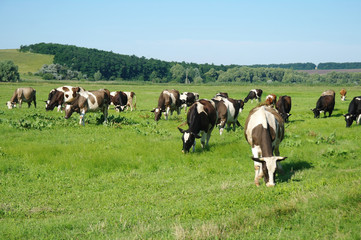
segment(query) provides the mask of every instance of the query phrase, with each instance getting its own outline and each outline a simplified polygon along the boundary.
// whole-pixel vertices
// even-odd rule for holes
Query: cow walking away
[[[101,89],[96,91],[89,91],[79,92],[73,99],[72,103],[66,105],[65,112],[65,119],[67,119],[71,116],[74,111],[80,114],[80,120],[78,124],[85,125],[84,117],[87,112],[102,111],[104,116],[104,123],[108,122],[107,121],[108,111],[108,106],[110,102],[110,98],[109,91],[105,89]]]
[[[173,111],[177,110],[178,115],[180,114],[180,110],[181,104],[179,91],[174,89],[170,90],[163,90],[160,95],[158,100],[158,104],[157,108],[155,108],[150,112],[154,112],[155,116],[155,121],[158,121],[160,118],[163,111],[164,113],[166,120],[168,120],[169,113],[173,114]]]
[[[23,88],[18,88],[15,90],[13,95],[10,100],[6,104],[9,110],[10,109],[15,108],[17,103],[19,104],[19,108],[21,108],[22,104],[22,102],[27,102],[29,107],[31,106],[31,102],[34,102],[34,106],[36,109],[36,90],[31,87],[27,87]]]
[[[279,99],[276,104],[276,108],[279,114],[281,115],[285,122],[286,122],[290,121],[287,119],[293,114],[290,114],[291,106],[291,98],[292,97],[284,95],[286,96],[280,96]]]
[[[193,104],[189,109],[187,115],[187,119],[188,129],[184,130],[178,127],[179,131],[183,134],[182,137],[183,145],[182,152],[185,153],[189,152],[190,148],[193,147],[193,153],[195,150],[196,138],[201,138],[201,147],[204,148],[205,146],[208,147],[209,140],[212,132],[217,120],[217,114],[214,102],[209,100],[201,99]]]
[[[341,100],[341,101],[345,101],[347,92],[344,88],[340,90]]]
[[[236,123],[239,127],[240,125],[238,118],[239,115],[242,111],[244,106],[244,102],[241,100],[235,100],[235,99],[218,96],[212,99],[215,102],[218,116],[217,119],[217,124],[219,127],[220,134],[221,136],[223,132],[226,124],[228,129],[232,123],[233,126],[233,131],[235,131]]]
[[[361,124],[361,96],[359,96],[353,98],[349,105],[348,112],[348,113],[344,115],[346,123],[346,127],[350,127],[352,125],[353,121],[356,121],[356,124]]]
[[[261,98],[263,91],[260,89],[252,89],[244,100],[244,103],[247,103],[250,99],[253,104],[253,99],[255,99],[259,101],[257,102],[261,102]]]
[[[276,169],[283,170],[279,162],[287,158],[285,157],[281,157],[279,151],[279,145],[284,137],[284,123],[283,118],[279,115],[275,109],[267,106],[260,106],[251,110],[246,120],[244,132],[247,142],[251,145],[255,171],[255,183],[258,187],[260,184],[259,180],[263,177],[265,182],[268,187],[275,185],[275,175]]]
[[[181,107],[181,108],[185,108],[185,112],[187,111],[187,107],[189,107],[193,104],[198,100],[199,100],[199,94],[195,92],[184,92],[180,95]]]
[[[324,113],[324,117],[326,117],[326,113],[328,112],[330,117],[334,109],[335,102],[335,98],[334,95],[323,95],[325,96],[320,96],[316,104],[316,108],[310,110],[314,112],[314,118],[318,118],[320,117],[320,113],[322,112]]]

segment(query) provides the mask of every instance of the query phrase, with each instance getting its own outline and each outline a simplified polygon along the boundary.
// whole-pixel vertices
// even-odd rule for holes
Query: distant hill
[[[21,52],[16,49],[0,49],[0,61],[4,61],[9,60],[13,61],[15,65],[19,66],[19,72],[20,74],[24,74],[29,72],[33,73],[38,71],[44,64],[52,64],[53,62],[54,56],[52,55],[27,52]]]

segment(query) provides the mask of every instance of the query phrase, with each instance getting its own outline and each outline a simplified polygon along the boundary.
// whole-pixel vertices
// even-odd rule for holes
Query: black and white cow
[[[271,107],[265,106],[260,106],[251,110],[245,124],[245,135],[246,139],[251,146],[252,150],[255,172],[255,184],[259,186],[259,181],[263,176],[267,186],[275,186],[275,173],[277,169],[283,170],[279,162],[287,158],[285,157],[281,157],[279,151],[279,145],[284,137],[284,122],[282,117],[278,114],[276,110]]]
[[[179,131],[183,134],[182,137],[183,145],[182,152],[185,153],[189,152],[190,148],[193,147],[193,153],[195,150],[196,138],[201,138],[201,145],[203,149],[206,145],[208,148],[208,143],[211,136],[211,132],[212,132],[217,120],[217,114],[214,102],[204,99],[195,102],[189,109],[187,115],[187,119],[188,129],[184,130],[178,127]]]
[[[356,124],[360,124],[361,122],[361,96],[357,96],[359,97],[354,97],[352,101],[350,102],[348,110],[348,113],[344,115],[346,123],[346,127],[350,127],[352,125],[353,121],[356,121]]]
[[[180,95],[181,107],[181,108],[185,108],[185,111],[187,111],[187,107],[189,107],[193,104],[198,100],[199,100],[199,94],[194,92],[184,92]]]
[[[260,89],[252,89],[244,100],[244,103],[247,103],[250,99],[253,104],[253,99],[257,99],[259,103],[260,101],[261,103],[261,98],[263,91]]]
[[[85,125],[84,121],[84,117],[87,112],[102,111],[104,116],[104,122],[107,122],[108,106],[110,102],[110,98],[109,91],[105,89],[101,89],[96,91],[86,91],[78,92],[71,103],[66,105],[65,110],[65,119],[67,119],[71,116],[74,111],[80,114],[80,120],[79,124]]]
[[[291,106],[291,98],[292,97],[284,95],[286,96],[280,96],[279,99],[276,104],[276,108],[280,115],[281,115],[285,122],[286,122],[290,121],[287,119],[293,114],[290,114]]]
[[[316,104],[316,108],[312,109],[310,110],[312,110],[314,114],[314,118],[318,118],[320,117],[320,113],[322,112],[324,113],[324,117],[326,117],[326,112],[328,112],[330,117],[334,109],[335,102],[335,98],[334,95],[324,95],[319,98]]]
[[[157,108],[155,108],[150,112],[154,112],[155,116],[155,121],[159,120],[161,116],[161,114],[163,111],[166,119],[167,120],[168,120],[169,112],[170,112],[172,116],[173,112],[173,111],[177,110],[178,115],[180,114],[180,110],[181,104],[180,99],[180,95],[178,90],[173,89],[171,90],[163,90],[160,95],[158,100],[158,104]]]
[[[125,92],[119,91],[112,91],[114,92],[110,92],[110,105],[114,105],[115,106],[115,110],[119,112],[124,110],[127,105],[128,101],[128,96]]]
[[[238,121],[238,117],[239,115],[242,111],[244,106],[244,102],[241,100],[235,100],[235,99],[218,96],[212,99],[215,102],[218,116],[217,119],[217,124],[220,130],[220,134],[221,136],[223,132],[226,124],[228,129],[232,123],[233,125],[233,131],[235,131],[236,123],[239,127],[241,125]]]
[[[14,91],[13,95],[10,100],[6,104],[9,110],[15,107],[17,102],[19,104],[19,108],[21,108],[22,104],[22,102],[27,102],[29,107],[31,106],[31,102],[34,102],[34,106],[36,109],[36,90],[31,87],[27,87],[23,88],[18,88]]]
[[[57,108],[58,113],[62,108],[63,103],[64,105],[64,93],[65,91],[69,91],[75,87],[69,86],[60,86],[62,87],[55,88],[50,91],[48,95],[48,99],[47,99],[45,108],[47,111],[52,110],[57,106],[58,110]],[[85,89],[79,88],[77,90],[83,90]]]

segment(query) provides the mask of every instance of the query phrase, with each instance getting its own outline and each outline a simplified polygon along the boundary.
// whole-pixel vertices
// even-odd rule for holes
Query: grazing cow
[[[81,87],[64,86],[56,88],[55,88],[50,91],[48,96],[48,100],[46,101],[46,105],[45,107],[47,111],[52,110],[57,106],[58,110],[57,108],[58,113],[62,108],[62,105],[65,103],[70,103],[72,100],[72,98],[67,97],[67,101],[66,102],[64,98],[65,92],[68,92],[69,95],[71,90],[72,91],[74,90],[75,92],[82,91],[86,91]]]
[[[131,110],[132,112],[134,107],[135,110],[136,106],[136,94],[133,92],[124,92],[127,96],[128,102],[127,100],[126,109],[127,111],[130,106]]]
[[[270,105],[275,106],[277,101],[277,96],[274,94],[270,94],[268,95],[267,96],[265,102],[266,105]]]
[[[219,97],[217,96],[228,98],[228,93],[224,92],[220,92],[216,94],[215,97]]]
[[[65,112],[65,119],[67,119],[71,116],[74,111],[80,114],[80,120],[79,124],[84,125],[84,117],[87,112],[102,111],[104,116],[104,122],[107,122],[108,106],[110,102],[110,98],[109,91],[105,89],[101,89],[96,91],[87,91],[79,92],[73,99],[72,103],[66,105]]]
[[[208,143],[211,136],[211,133],[216,123],[217,119],[217,114],[214,102],[208,100],[202,99],[195,102],[190,108],[187,114],[187,119],[188,129],[184,130],[178,127],[179,131],[183,134],[182,137],[183,145],[182,152],[185,153],[189,152],[189,150],[193,145],[193,153],[195,150],[196,138],[201,138],[201,145],[203,149],[206,145],[208,148]]]
[[[289,96],[280,96],[279,99],[276,104],[276,108],[280,115],[281,115],[285,122],[286,122],[290,121],[287,119],[293,114],[289,114],[289,113],[291,109],[291,97]]]
[[[346,123],[346,127],[350,127],[355,119],[357,125],[361,123],[361,96],[357,96],[359,97],[354,97],[352,101],[350,102],[348,110],[348,113],[344,115]]]
[[[179,116],[180,112],[181,103],[180,100],[180,95],[178,90],[173,89],[171,90],[163,90],[160,95],[158,100],[158,104],[157,108],[155,108],[150,112],[154,112],[155,116],[155,121],[159,120],[161,116],[161,114],[163,111],[166,119],[167,121],[168,119],[169,112],[170,112],[172,116],[174,110],[176,110]]]
[[[321,96],[318,100],[316,104],[316,108],[310,110],[314,112],[314,118],[319,118],[321,112],[324,112],[324,117],[326,117],[326,112],[328,112],[330,117],[334,109],[335,101],[335,100],[334,96],[330,95],[324,95],[326,96]]]
[[[265,183],[269,187],[275,185],[275,173],[276,169],[283,170],[279,162],[287,158],[285,157],[280,157],[279,146],[284,137],[284,122],[281,116],[273,108],[266,106],[260,106],[251,110],[245,124],[245,135],[246,139],[252,148],[255,172],[255,184],[259,187],[259,180],[264,176]]]
[[[228,129],[232,123],[233,125],[233,131],[235,131],[236,123],[239,127],[241,125],[238,121],[238,117],[241,112],[242,112],[244,105],[243,101],[241,100],[236,100],[231,98],[227,98],[218,96],[212,99],[215,102],[218,116],[217,119],[217,125],[219,126],[220,130],[220,134],[221,136],[223,132],[226,124]]]
[[[34,103],[35,109],[36,107],[36,90],[31,87],[26,87],[24,88],[18,88],[15,90],[13,95],[10,100],[6,104],[8,107],[8,109],[12,109],[12,108],[16,107],[16,103],[19,103],[19,108],[21,108],[22,104],[22,102],[27,102],[29,108],[31,105],[32,100]]]
[[[194,92],[184,92],[180,95],[181,107],[181,108],[185,108],[185,111],[187,111],[187,107],[189,107],[198,100],[199,100],[199,94]]]
[[[252,89],[244,100],[244,103],[247,103],[250,99],[253,104],[253,99],[257,99],[259,103],[261,101],[261,97],[263,92],[261,89]]]
[[[347,92],[344,88],[340,90],[341,100],[344,101],[345,101],[346,96]]]
[[[110,105],[114,105],[115,106],[115,110],[119,112],[124,110],[127,105],[128,101],[128,96],[125,92],[119,91],[112,91],[114,92],[110,92]]]
[[[335,97],[335,91],[333,90],[328,90],[324,91],[321,95],[322,96],[327,96],[327,95]]]

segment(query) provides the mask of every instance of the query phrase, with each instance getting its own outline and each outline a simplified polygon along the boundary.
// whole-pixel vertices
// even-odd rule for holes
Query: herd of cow
[[[201,138],[201,148],[207,146],[214,127],[218,125],[220,134],[222,134],[226,125],[228,129],[232,125],[234,131],[236,126],[241,126],[237,118],[248,101],[258,100],[260,104],[263,91],[259,89],[252,89],[244,100],[238,100],[231,98],[224,92],[217,93],[211,100],[199,99],[199,93],[185,92],[181,94],[178,90],[163,90],[159,97],[157,107],[153,109],[155,121],[159,121],[163,112],[166,119],[176,110],[179,115],[182,108],[188,109],[186,122],[180,125],[188,124],[188,130],[177,127],[182,134],[183,147],[182,152],[187,153],[191,148],[195,151],[196,138]],[[279,162],[287,158],[280,156],[279,145],[284,137],[284,123],[289,121],[291,106],[291,96],[280,96],[277,101],[276,95],[270,93],[264,102],[251,110],[245,122],[244,132],[247,142],[251,145],[255,171],[255,183],[258,187],[263,176],[267,186],[274,186],[276,170],[283,171]],[[65,105],[65,118],[68,119],[74,111],[80,114],[80,124],[84,125],[84,115],[90,111],[102,111],[106,122],[107,118],[109,105],[113,105],[117,111],[123,111],[130,107],[132,111],[136,106],[135,92],[110,91],[106,89],[102,89],[94,91],[87,91],[81,87],[63,86],[51,90],[46,101],[46,110],[53,110],[56,106],[59,112]],[[327,90],[321,95],[316,104],[316,108],[312,109],[315,119],[323,112],[325,117],[327,111],[331,117],[335,104],[335,91]],[[29,107],[33,101],[36,108],[36,92],[34,88],[17,88],[7,105],[10,110],[18,103],[20,108],[23,101],[27,102]],[[349,105],[348,113],[344,115],[346,123],[346,127],[350,127],[354,120],[360,125],[361,117],[361,96],[353,98]],[[342,89],[340,93],[342,102],[345,100],[346,90]]]

